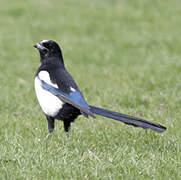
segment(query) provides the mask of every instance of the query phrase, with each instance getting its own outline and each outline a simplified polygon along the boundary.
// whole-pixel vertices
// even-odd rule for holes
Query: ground
[[[135,1],[127,0],[91,0],[71,0],[67,1],[49,0],[21,0],[17,1],[3,0],[0,9],[0,110],[0,179],[46,179],[50,180],[71,179],[181,179],[181,133],[180,129],[181,101],[181,20],[181,8],[179,0],[159,0],[147,1],[139,0]],[[72,126],[69,139],[66,138],[63,128],[62,122],[56,121],[54,134],[45,145],[41,143],[48,132],[47,123],[36,99],[33,84],[34,75],[39,64],[39,53],[33,48],[33,44],[43,39],[54,39],[61,45],[66,66],[68,70],[73,76],[87,100],[90,104],[107,108],[119,112],[137,116],[165,125],[168,129],[164,133],[159,134],[149,130],[134,128],[112,120],[97,116],[97,119],[86,119],[80,116]]]

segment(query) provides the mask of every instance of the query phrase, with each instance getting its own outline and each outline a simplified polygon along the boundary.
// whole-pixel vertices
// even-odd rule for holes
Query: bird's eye
[[[47,48],[49,48],[49,45],[47,43],[43,43],[42,45]]]

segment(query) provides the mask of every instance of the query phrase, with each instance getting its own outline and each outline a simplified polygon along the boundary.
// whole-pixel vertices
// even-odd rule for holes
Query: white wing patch
[[[76,91],[74,88],[70,87],[71,92],[72,91]]]
[[[59,87],[57,85],[52,83],[50,79],[49,73],[46,71],[40,71],[38,75],[39,78],[52,86],[56,87],[57,88]]]
[[[46,115],[54,117],[55,116],[56,116],[59,111],[62,107],[64,103],[64,102],[59,99],[59,98],[55,96],[51,93],[46,90],[43,89],[41,85],[41,81],[38,79],[40,79],[51,85],[55,87],[57,87],[57,85],[52,83],[51,82],[49,74],[47,71],[40,71],[37,78],[36,76],[34,82],[35,90],[37,97],[39,103],[43,111]]]

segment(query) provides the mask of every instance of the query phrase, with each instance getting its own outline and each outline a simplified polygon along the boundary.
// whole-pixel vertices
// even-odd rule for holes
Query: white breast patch
[[[57,87],[57,85],[52,83],[51,82],[49,74],[47,71],[40,71],[37,78],[36,76],[34,82],[35,90],[37,97],[39,103],[43,111],[46,115],[54,117],[55,116],[56,116],[59,111],[62,107],[64,103],[59,98],[55,96],[51,93],[46,90],[43,89],[41,85],[41,81],[39,79],[43,80],[44,81],[52,86]]]

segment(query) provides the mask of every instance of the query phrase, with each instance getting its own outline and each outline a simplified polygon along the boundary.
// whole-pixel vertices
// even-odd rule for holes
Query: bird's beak
[[[38,47],[37,44],[34,44],[33,47],[37,48]]]
[[[40,43],[37,43],[32,46],[34,47],[41,51],[45,51],[43,50],[50,51]]]

